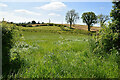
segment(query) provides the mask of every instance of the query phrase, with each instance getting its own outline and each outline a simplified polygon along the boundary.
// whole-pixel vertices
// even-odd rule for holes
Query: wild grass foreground
[[[52,26],[29,27],[22,27],[11,24],[3,23],[3,35],[4,33],[3,38],[4,39],[3,44],[3,56],[3,60],[5,64],[3,64],[3,71],[4,69],[3,75],[3,79],[4,77],[11,78],[118,78],[119,76],[119,70],[118,65],[116,61],[117,56],[114,54],[104,54],[104,58],[102,54],[94,54],[92,50],[95,46],[91,46],[91,44],[94,44],[93,37],[89,35],[85,34],[84,35],[85,31],[79,31],[72,29],[65,28],[67,29],[63,31],[60,27]],[[9,55],[5,58],[4,55]],[[8,36],[6,38],[5,34],[6,35]],[[5,43],[8,42],[9,44]],[[8,46],[10,47],[5,47]]]

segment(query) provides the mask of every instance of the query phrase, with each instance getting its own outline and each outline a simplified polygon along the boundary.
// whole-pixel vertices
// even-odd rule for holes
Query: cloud
[[[48,4],[46,4],[40,7],[36,7],[37,9],[50,10],[54,10],[59,11],[60,9],[60,11],[64,9],[65,7],[66,9],[66,5],[64,3],[60,2],[52,2]]]
[[[56,17],[60,16],[60,14],[52,13],[47,14],[50,16],[58,16]]]
[[[6,7],[9,6],[3,3],[0,3],[0,7]]]
[[[33,15],[41,16],[40,15],[42,14],[34,12],[23,9],[18,9],[20,10],[14,10],[15,12],[28,14]]]
[[[34,20],[31,18],[27,18],[20,16],[14,15],[16,14],[11,12],[0,11],[0,19],[1,21],[3,17],[5,20],[5,21],[16,22],[26,22]]]

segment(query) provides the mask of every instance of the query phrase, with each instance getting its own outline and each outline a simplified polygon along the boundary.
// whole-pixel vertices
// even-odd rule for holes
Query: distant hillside
[[[82,30],[88,30],[88,26],[86,25],[77,25],[77,24],[72,27],[74,28]],[[100,27],[96,27],[92,26],[91,29],[91,31],[99,31],[100,29]],[[69,24],[65,24],[63,25],[69,26]]]
[[[81,30],[88,30],[88,26],[86,25],[79,25],[77,24],[71,27]],[[101,27],[93,27],[95,26],[91,27],[91,31],[99,31]],[[46,24],[34,24],[31,26],[41,26]],[[61,25],[68,26],[69,28],[69,24],[58,24],[56,25]]]

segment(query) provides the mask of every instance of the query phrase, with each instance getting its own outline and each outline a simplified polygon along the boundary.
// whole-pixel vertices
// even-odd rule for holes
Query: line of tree
[[[105,15],[101,14],[97,16],[96,16],[94,12],[87,12],[83,13],[81,18],[83,19],[83,23],[86,23],[88,26],[88,31],[90,31],[91,26],[92,26],[97,23],[99,22],[100,23],[100,27],[104,27],[102,26],[104,25],[106,21],[110,19],[108,15]],[[70,28],[72,28],[72,25],[75,24],[76,21],[79,20],[79,14],[73,9],[69,11],[66,13],[66,17],[65,20],[68,21],[66,22],[70,24]]]
[[[34,19],[33,21],[26,23],[29,24],[40,24],[39,20],[37,23]]]

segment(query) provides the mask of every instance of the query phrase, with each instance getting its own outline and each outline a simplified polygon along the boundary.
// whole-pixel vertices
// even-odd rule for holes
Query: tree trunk
[[[88,25],[88,31],[90,31],[90,25]]]
[[[72,27],[72,22],[70,22],[70,30]]]

